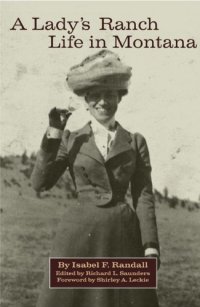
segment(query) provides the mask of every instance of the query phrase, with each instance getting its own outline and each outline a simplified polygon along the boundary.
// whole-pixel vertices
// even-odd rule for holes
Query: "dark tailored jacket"
[[[132,134],[124,129],[119,123],[117,127],[116,137],[105,161],[96,146],[91,128],[88,122],[82,129],[72,132],[66,130],[63,135],[62,140],[54,139],[48,139],[45,134],[42,141],[41,148],[38,153],[36,163],[32,175],[32,183],[35,190],[40,191],[50,189],[67,168],[69,170],[76,188],[78,197],[78,201],[81,205],[85,203],[97,206],[105,206],[110,204],[114,204],[119,201],[123,201],[130,183],[131,185],[132,203],[133,209],[136,213],[139,221],[143,248],[152,247],[159,249],[155,211],[154,199],[152,191],[151,170],[148,148],[144,137],[138,133]]]

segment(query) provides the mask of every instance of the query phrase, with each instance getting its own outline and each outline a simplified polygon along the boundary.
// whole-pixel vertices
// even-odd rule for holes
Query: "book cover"
[[[44,268],[49,266],[49,257],[135,257],[143,255],[139,249],[134,255],[130,239],[137,245],[137,240],[148,241],[148,236],[156,240],[152,228],[148,225],[151,215],[145,220],[146,209],[151,202],[148,189],[142,196],[140,211],[136,209],[139,195],[132,208],[123,207],[122,190],[127,178],[132,178],[133,162],[123,148],[128,137],[127,131],[136,145],[125,149],[129,153],[137,149],[148,167],[149,160],[141,154],[147,143],[152,169],[152,177],[159,241],[159,245],[147,246],[160,254],[161,265],[157,275],[157,293],[160,307],[180,306],[199,306],[200,302],[198,290],[200,254],[198,235],[200,216],[200,176],[199,157],[200,139],[199,132],[200,94],[199,19],[200,3],[196,1],[57,1],[0,1],[1,15],[1,52],[0,56],[1,76],[1,261],[1,306],[30,307],[36,306],[44,278]],[[54,173],[47,173],[48,189],[37,188],[41,179],[36,178],[35,191],[32,177],[42,140],[43,161],[54,162],[60,143],[55,136],[48,138],[46,132],[49,125],[49,113],[52,108],[67,109],[72,113],[65,127],[72,137],[77,130],[83,139],[82,126],[86,127],[91,118],[84,95],[78,95],[71,90],[74,85],[66,80],[72,67],[82,63],[81,69],[75,76],[80,81],[85,64],[89,72],[89,79],[92,75],[90,63],[96,53],[110,55],[116,54],[125,68],[130,67],[132,76],[119,84],[114,82],[115,90],[128,90],[121,93],[115,118],[123,130],[120,146],[113,144],[108,154],[107,168],[103,167],[103,154],[94,145],[89,148],[81,140],[82,148],[71,153],[72,164],[65,164],[64,173],[57,178],[58,163]],[[90,288],[71,291],[67,289],[50,289],[40,300],[39,306],[55,306],[55,292],[57,296],[57,306],[92,306],[96,307],[129,306],[157,307],[157,302],[151,289],[109,289],[105,291]],[[119,198],[120,218],[114,206],[102,207],[113,199],[113,195]],[[81,206],[77,209],[77,198],[89,207],[91,198],[94,205],[86,213]],[[137,179],[126,195],[129,202],[141,176],[137,173]],[[106,97],[110,79],[105,79],[103,91],[105,101]],[[127,210],[136,212],[134,223]],[[67,155],[63,150],[60,160]],[[84,252],[80,253],[80,247],[85,246]],[[98,223],[99,231],[93,232]],[[146,298],[141,302],[142,292]],[[100,110],[101,115],[109,110]],[[89,61],[81,62],[89,56]],[[54,240],[60,233],[59,240]],[[141,234],[135,230],[140,229]],[[106,241],[108,246],[104,249]]]

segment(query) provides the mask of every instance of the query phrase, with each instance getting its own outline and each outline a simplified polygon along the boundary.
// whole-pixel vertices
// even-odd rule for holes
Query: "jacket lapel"
[[[76,136],[75,138],[75,142],[77,142],[80,144],[81,144],[79,152],[88,156],[89,156],[102,164],[106,164],[105,163],[104,159],[97,147],[95,142],[93,133],[89,123],[87,123],[83,128],[78,131]]]
[[[75,140],[74,142],[79,144],[80,147],[79,152],[88,156],[94,159],[100,163],[104,165],[108,161],[118,155],[124,152],[132,149],[131,144],[132,140],[129,132],[124,129],[118,122],[117,127],[117,129],[115,138],[109,152],[107,157],[105,161],[104,159],[97,147],[94,138],[91,127],[89,123],[87,123],[83,128],[76,132]]]
[[[117,155],[118,155],[124,152],[132,149],[131,144],[132,140],[129,132],[127,131],[118,123],[117,128],[116,135],[112,145],[110,149],[107,157],[106,162]]]

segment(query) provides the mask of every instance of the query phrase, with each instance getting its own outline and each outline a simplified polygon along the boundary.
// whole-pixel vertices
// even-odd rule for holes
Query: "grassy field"
[[[47,256],[50,249],[52,239],[55,234],[57,224],[65,209],[64,199],[50,198],[39,199],[31,195],[23,195],[11,189],[5,189],[2,192],[1,207],[1,240],[2,244],[1,249],[1,307],[34,307],[36,302],[39,286],[42,280],[43,276],[44,257]],[[200,302],[199,284],[200,276],[200,247],[199,240],[200,210],[189,211],[180,207],[176,209],[169,208],[168,206],[159,204],[157,207],[157,215],[161,245],[162,261],[161,269],[159,271],[159,286],[158,293],[161,307],[200,307]]]

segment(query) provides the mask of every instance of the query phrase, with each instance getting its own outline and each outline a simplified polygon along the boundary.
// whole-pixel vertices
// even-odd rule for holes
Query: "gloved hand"
[[[72,113],[70,112],[66,109],[59,109],[55,107],[54,108],[50,110],[49,115],[49,126],[52,127],[62,130],[64,130],[66,125],[67,121],[71,115]]]
[[[156,254],[151,254],[144,256],[147,257],[153,257],[157,258],[157,270],[159,270],[161,264],[160,257]]]

